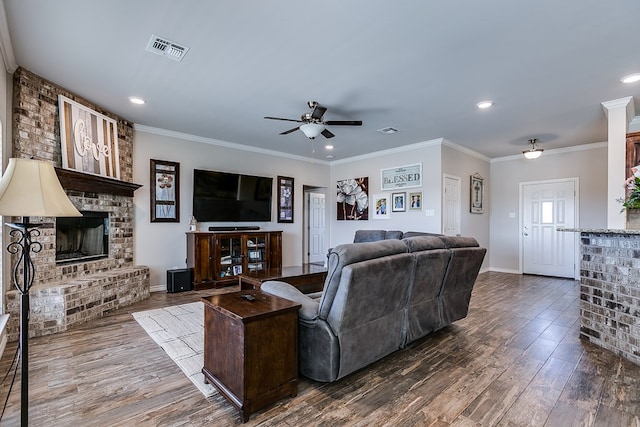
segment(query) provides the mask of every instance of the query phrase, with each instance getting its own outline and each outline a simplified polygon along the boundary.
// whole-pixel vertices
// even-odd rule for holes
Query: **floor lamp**
[[[20,327],[19,338],[21,369],[21,426],[28,426],[28,348],[29,326],[29,293],[36,271],[30,254],[40,252],[42,245],[32,239],[40,235],[39,224],[29,223],[29,217],[38,217],[81,216],[80,212],[73,205],[62,188],[52,164],[37,160],[12,158],[0,181],[0,215],[11,217],[22,217],[22,222],[5,224],[11,228],[9,233],[12,238],[17,239],[7,245],[7,251],[19,257],[13,269],[13,282],[20,294]],[[22,266],[22,280],[20,280],[20,266]]]

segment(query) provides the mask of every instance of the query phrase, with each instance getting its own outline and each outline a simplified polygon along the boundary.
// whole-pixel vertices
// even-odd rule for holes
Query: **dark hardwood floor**
[[[497,273],[480,274],[474,291],[468,317],[409,346],[362,370],[332,384],[317,383],[301,377],[298,397],[285,399],[252,415],[246,426],[475,426],[482,425],[527,426],[640,426],[640,367],[578,339],[579,284],[571,280]],[[64,333],[30,339],[30,425],[35,426],[222,426],[241,425],[237,412],[220,396],[206,400],[160,347],[153,342],[131,316],[133,312],[194,301],[204,296],[238,289],[234,288],[176,294],[154,293],[150,299]],[[19,426],[19,379],[15,385],[0,426]],[[16,345],[10,343],[0,363],[1,374],[6,370]]]

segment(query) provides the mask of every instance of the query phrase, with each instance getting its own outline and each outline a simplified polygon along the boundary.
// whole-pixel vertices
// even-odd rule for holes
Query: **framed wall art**
[[[294,189],[294,178],[281,176],[277,176],[278,190],[278,201],[277,208],[278,216],[277,223],[294,223],[293,217]]]
[[[120,172],[117,127],[117,121],[90,109],[60,94],[58,97],[60,124],[62,163],[63,168],[120,180]]]
[[[480,214],[484,212],[484,179],[477,173],[476,173],[470,177],[470,213],[478,213]]]
[[[417,211],[422,210],[422,192],[410,192],[409,195],[408,206],[409,210],[412,210]]]
[[[402,212],[406,211],[406,193],[402,192],[403,193],[392,193],[392,212]]]
[[[368,177],[355,178],[342,180],[337,181],[337,220],[368,220],[368,206],[369,202],[368,193]]]
[[[422,163],[415,164],[385,169],[381,169],[381,191],[387,191],[398,189],[417,187],[422,187]]]
[[[150,212],[151,222],[179,222],[179,163],[173,162],[150,159]]]
[[[389,194],[377,194],[373,196],[373,206],[374,208],[373,219],[390,219],[389,208]]]

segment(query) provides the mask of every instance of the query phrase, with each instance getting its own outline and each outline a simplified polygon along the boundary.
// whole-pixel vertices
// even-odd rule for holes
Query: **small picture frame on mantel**
[[[175,162],[150,159],[150,212],[151,222],[179,222],[179,163]]]

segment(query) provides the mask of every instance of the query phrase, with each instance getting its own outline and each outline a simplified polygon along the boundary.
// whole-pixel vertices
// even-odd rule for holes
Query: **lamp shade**
[[[299,128],[308,138],[313,139],[319,135],[325,129],[323,125],[316,123],[308,123],[301,125]]]
[[[34,216],[52,217],[67,216],[83,216],[70,201],[60,183],[52,164],[38,160],[11,158],[7,168],[0,181],[0,215],[9,216],[21,216],[25,217]]]
[[[542,154],[544,150],[536,147],[536,143],[537,139],[529,139],[530,149],[523,151],[523,154],[526,159],[535,159],[539,158]]]

